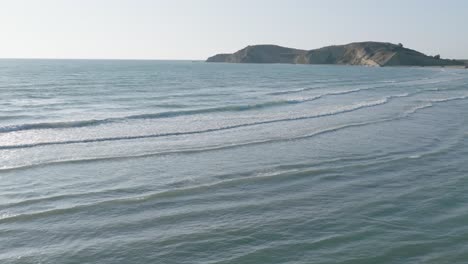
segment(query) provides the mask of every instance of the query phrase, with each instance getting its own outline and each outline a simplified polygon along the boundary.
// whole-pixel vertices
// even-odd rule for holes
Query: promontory
[[[249,46],[234,53],[230,54],[218,54],[207,59],[207,62],[248,63],[277,63],[300,64],[331,64],[348,65],[385,66],[463,66],[464,62],[456,60],[442,59],[439,55],[429,56],[417,51],[405,47],[401,44],[396,44],[380,42],[357,42],[344,45],[339,45],[329,46],[317,49],[307,50],[288,48],[275,45],[259,45]]]

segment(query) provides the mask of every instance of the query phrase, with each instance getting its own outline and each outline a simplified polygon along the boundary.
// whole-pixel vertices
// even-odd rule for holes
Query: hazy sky
[[[0,0],[0,58],[85,58],[160,59],[202,59],[219,52],[233,52],[250,44],[275,44],[306,49],[318,48],[327,45],[369,40],[395,42],[402,42],[405,46],[419,50],[430,55],[440,54],[449,58],[468,58],[468,0],[321,0],[126,0]]]

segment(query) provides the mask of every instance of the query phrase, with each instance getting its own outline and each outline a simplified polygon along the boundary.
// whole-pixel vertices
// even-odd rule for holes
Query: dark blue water
[[[365,263],[468,263],[468,71],[437,68],[375,68],[336,66],[213,64],[190,62],[34,60],[0,60],[0,263]]]

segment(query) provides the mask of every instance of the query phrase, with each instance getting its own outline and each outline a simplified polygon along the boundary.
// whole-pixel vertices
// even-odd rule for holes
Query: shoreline
[[[368,65],[346,64],[313,64],[291,63],[255,63],[247,62],[249,63],[219,62],[210,62],[204,61],[204,63],[211,64],[229,64],[240,65],[244,64],[249,65],[290,65],[313,66],[325,66],[344,67],[348,66],[353,67],[376,68],[430,68],[453,69],[457,69],[468,70],[468,64],[464,65],[453,65],[443,66],[439,65],[433,66],[428,66],[408,65],[404,65],[384,66]]]

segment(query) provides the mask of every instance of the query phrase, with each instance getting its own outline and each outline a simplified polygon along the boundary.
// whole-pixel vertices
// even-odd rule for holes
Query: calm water
[[[0,60],[0,263],[101,263],[295,263],[468,263],[468,70],[320,66],[211,64],[187,62]]]

